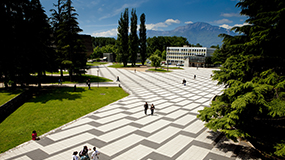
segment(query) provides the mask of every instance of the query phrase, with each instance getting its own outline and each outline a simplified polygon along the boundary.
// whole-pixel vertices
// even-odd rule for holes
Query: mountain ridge
[[[147,30],[147,37],[162,36],[181,36],[187,38],[187,39],[190,44],[196,44],[198,43],[202,45],[202,46],[209,47],[213,45],[221,45],[223,39],[217,36],[220,34],[224,34],[235,35],[235,33],[228,29],[217,26],[214,26],[204,22],[195,22],[197,23],[193,23],[182,26],[180,26],[172,30],[168,31],[163,31]]]

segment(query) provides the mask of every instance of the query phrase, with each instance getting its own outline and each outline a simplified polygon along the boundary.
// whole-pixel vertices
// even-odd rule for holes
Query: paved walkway
[[[114,80],[119,76],[121,81],[120,85],[131,94],[124,98],[46,134],[38,141],[30,141],[0,155],[0,159],[27,160],[71,160],[73,151],[80,151],[84,145],[91,147],[96,146],[101,153],[100,160],[107,160],[111,159],[118,160],[169,160],[173,159],[182,160],[210,160],[222,160],[257,159],[244,152],[244,147],[227,139],[219,133],[215,133],[204,127],[204,123],[200,120],[196,118],[199,110],[209,106],[211,99],[215,94],[219,94],[224,86],[217,86],[216,82],[209,80],[213,69],[193,68],[188,68],[167,73],[136,72],[122,69],[108,68],[102,65],[99,69],[101,76]],[[147,102],[150,104],[154,104],[156,108],[153,116],[144,114],[143,106]],[[89,73],[96,75],[98,68],[92,68]],[[181,84],[183,78],[187,79],[187,86]],[[193,78],[195,73],[196,79]]]

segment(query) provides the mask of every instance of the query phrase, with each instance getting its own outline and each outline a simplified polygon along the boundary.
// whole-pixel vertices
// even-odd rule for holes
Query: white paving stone
[[[132,126],[126,126],[121,128],[120,128],[116,130],[109,132],[98,137],[101,140],[105,142],[109,142],[116,139],[128,134],[135,131],[136,129],[137,131],[137,128]]]
[[[103,124],[113,121],[123,118],[124,118],[128,115],[121,113],[119,113],[117,114],[103,118],[102,118],[98,120],[94,120],[97,122]]]
[[[94,128],[94,127],[87,124],[74,128],[67,130],[62,131],[54,134],[52,134],[46,137],[50,138],[50,139],[55,141],[69,137],[77,134],[85,132]]]
[[[144,139],[144,137],[134,134],[131,135],[126,137],[112,143],[105,146],[101,148],[101,152],[109,156],[111,156],[131,146],[139,142]]]
[[[209,153],[209,150],[206,149],[201,147],[196,146],[192,146],[187,150],[180,156],[175,160],[203,160],[205,156]]]
[[[180,110],[182,109],[178,110],[167,115],[164,117],[175,119],[188,113],[188,111],[182,110]]]
[[[166,126],[172,122],[165,120],[161,119],[159,120],[154,122],[140,129],[142,131],[146,132],[151,133],[160,129]]]
[[[183,131],[189,132],[197,134],[198,132],[204,128],[204,122],[203,122],[200,120],[196,120],[196,121],[190,124],[190,125],[183,129]]]
[[[139,145],[135,147],[122,154],[112,160],[125,160],[140,159],[151,153],[153,150],[154,149],[141,145]]]
[[[103,132],[106,132],[112,130],[116,128],[118,128],[122,126],[126,125],[132,122],[131,120],[125,119],[120,119],[120,120],[109,123],[105,125],[99,126],[101,127],[95,128]]]
[[[166,128],[165,128],[162,130],[154,134],[147,138],[147,139],[156,143],[160,143],[159,144],[166,140],[167,139],[174,135],[180,131],[180,129],[175,127],[170,126]]]
[[[168,142],[157,149],[156,152],[160,153],[161,154],[165,155],[171,158],[172,157],[187,145],[192,142],[193,138],[182,135],[178,135],[178,136]]]
[[[174,124],[183,125],[184,126],[197,118],[197,117],[193,115],[188,114],[180,118],[173,122]]]

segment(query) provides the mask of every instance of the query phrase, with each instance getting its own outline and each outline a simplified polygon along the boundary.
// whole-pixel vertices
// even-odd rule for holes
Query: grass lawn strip
[[[14,91],[10,91],[2,90],[1,88],[0,93],[0,106],[1,106],[18,95],[21,93],[23,92],[19,90]]]
[[[78,87],[75,93],[72,87],[65,87],[63,88],[57,88],[52,90],[48,90],[36,97],[35,97],[20,107],[6,119],[0,124],[0,153],[4,152],[25,142],[31,140],[31,134],[33,130],[36,130],[39,136],[43,134],[81,117],[98,109],[122,98],[129,95],[122,89],[118,87],[105,87],[88,90],[88,87]]]
[[[159,72],[170,72],[172,71],[167,71],[167,69],[148,69],[148,71]]]

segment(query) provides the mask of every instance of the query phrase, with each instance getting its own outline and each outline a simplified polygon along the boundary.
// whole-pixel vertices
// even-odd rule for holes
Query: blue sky
[[[129,8],[129,17],[131,17],[130,11],[135,7],[138,18],[138,25],[140,24],[139,17],[143,12],[146,16],[146,25],[148,30],[155,30],[166,31],[174,29],[179,26],[183,26],[190,23],[200,22],[204,22],[229,29],[234,26],[240,26],[245,23],[246,17],[239,14],[241,9],[234,6],[238,3],[238,0],[73,0],[73,5],[79,15],[78,17],[79,26],[84,31],[80,34],[88,34],[97,37],[115,37],[117,34],[118,21],[122,12],[124,12],[125,8]],[[57,0],[40,0],[48,16],[51,15],[50,9],[55,9],[52,4],[57,2]]]

